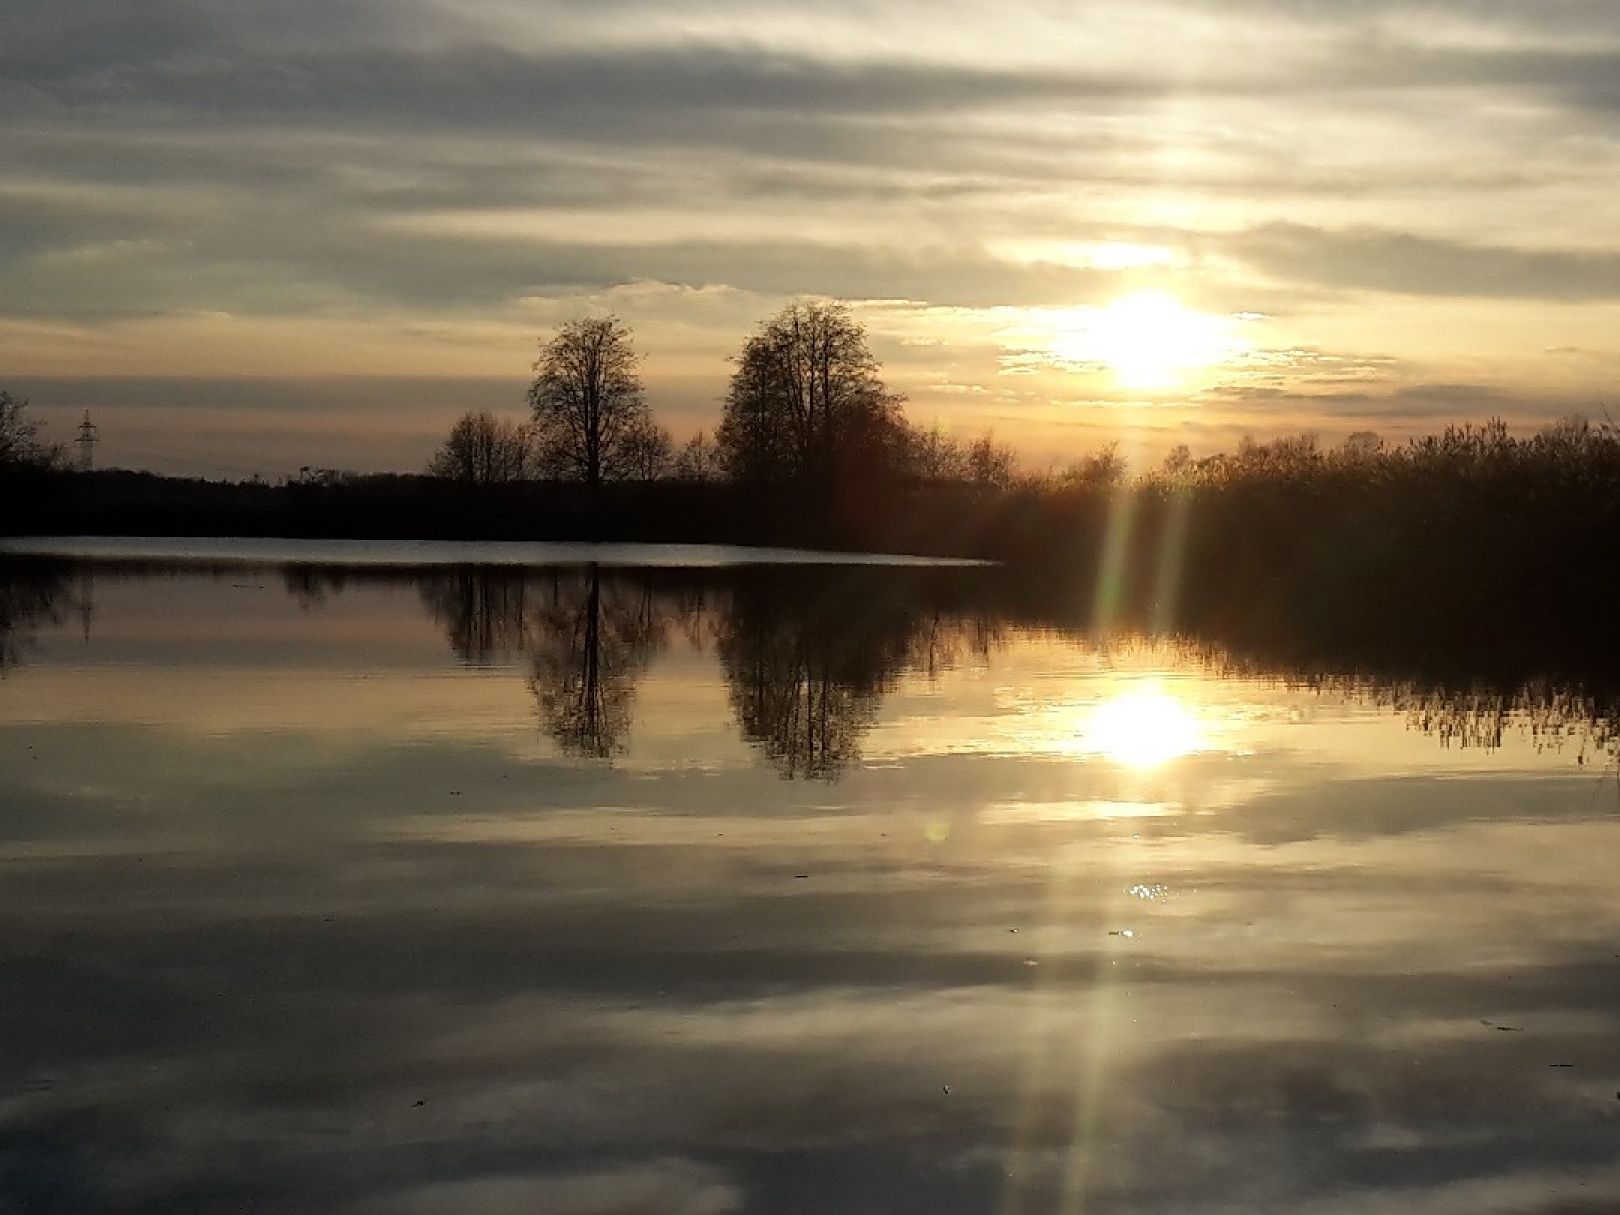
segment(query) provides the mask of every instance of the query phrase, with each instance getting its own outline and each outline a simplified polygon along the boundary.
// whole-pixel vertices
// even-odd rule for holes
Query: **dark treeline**
[[[1124,545],[1121,598],[1139,615],[1293,663],[1354,652],[1363,663],[1449,665],[1448,678],[1509,663],[1528,673],[1552,647],[1572,671],[1604,665],[1617,650],[1612,613],[1620,585],[1614,538],[1620,534],[1620,430],[1572,419],[1529,436],[1513,436],[1502,422],[1448,428],[1443,434],[1386,450],[1369,441],[1326,451],[1307,438],[1246,445],[1239,452],[1147,477],[1124,494],[1122,509],[1134,512],[1133,541]]]
[[[993,558],[1030,570],[1123,621],[1206,632],[1260,646],[1292,645],[1307,659],[1315,646],[1351,643],[1369,655],[1471,639],[1478,646],[1514,646],[1550,629],[1578,633],[1594,647],[1609,644],[1620,583],[1614,537],[1620,534],[1620,436],[1612,426],[1567,422],[1536,435],[1514,436],[1500,423],[1449,429],[1441,435],[1387,450],[1364,444],[1326,449],[1306,439],[1285,439],[1132,477],[1103,457],[1064,473],[1016,478],[1002,487],[946,482],[868,486],[866,500],[850,494],[812,510],[802,498],[731,481],[612,482],[591,493],[576,481],[474,485],[423,476],[305,475],[281,485],[206,482],[119,472],[79,474],[39,469],[5,478],[4,529],[13,534],[113,534],[621,540],[779,544]]]
[[[968,442],[910,425],[847,308],[798,302],[761,324],[736,357],[719,428],[678,448],[653,418],[642,392],[629,331],[614,318],[569,322],[541,347],[525,422],[472,413],[458,420],[425,474],[360,475],[310,468],[279,484],[214,482],[130,472],[69,473],[24,419],[23,403],[6,396],[0,418],[0,528],[9,533],[706,542],[877,551],[991,559],[1036,572],[1103,616],[1164,630],[1183,628],[1266,648],[1293,647],[1292,661],[1338,644],[1397,661],[1410,652],[1516,646],[1554,629],[1608,644],[1620,573],[1611,551],[1620,532],[1620,430],[1571,419],[1536,434],[1512,434],[1502,422],[1450,427],[1440,434],[1389,448],[1367,433],[1331,449],[1307,435],[1243,444],[1236,452],[1193,460],[1182,447],[1155,470],[1129,470],[1111,446],[1044,474],[1019,470],[1014,453],[987,434]]]
[[[1495,747],[1518,730],[1588,761],[1613,754],[1620,739],[1620,666],[1614,649],[1569,633],[1546,634],[1534,645],[1478,651],[1461,638],[1392,658],[1386,646],[1363,651],[1348,638],[1231,635],[1105,630],[1070,588],[1009,569],[767,566],[726,569],[642,569],[478,567],[361,568],[295,565],[280,571],[287,593],[311,610],[354,587],[396,585],[411,589],[442,632],[449,650],[464,664],[515,670],[533,698],[537,725],[567,755],[609,761],[630,743],[638,684],[661,652],[678,642],[713,654],[725,678],[735,728],[786,778],[832,779],[860,760],[862,741],[900,677],[932,676],[959,664],[988,661],[1010,638],[1035,630],[1066,636],[1109,661],[1148,648],[1155,662],[1371,699],[1405,714],[1414,725],[1450,745]],[[93,588],[85,572],[147,577],[193,572],[240,580],[242,565],[112,562],[89,565],[0,558],[0,672],[26,661],[37,632],[79,615],[91,630]]]

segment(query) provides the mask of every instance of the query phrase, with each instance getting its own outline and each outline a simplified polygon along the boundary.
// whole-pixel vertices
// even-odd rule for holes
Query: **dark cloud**
[[[1223,242],[1223,250],[1271,275],[1293,281],[1334,287],[1411,294],[1581,301],[1620,298],[1620,252],[1505,247],[1375,228],[1356,228],[1334,231],[1296,224],[1274,224],[1248,231]]]
[[[788,53],[723,42],[639,42],[595,49],[529,50],[444,34],[449,17],[429,4],[397,12],[363,40],[384,10],[359,4],[269,18],[269,9],[171,1],[133,19],[119,7],[75,17],[32,3],[18,13],[5,76],[12,130],[1,138],[29,189],[7,197],[0,253],[12,262],[7,293],[26,314],[85,317],[192,308],[281,313],[378,304],[488,308],[527,294],[576,291],[642,279],[686,284],[723,282],[749,291],[913,298],[948,304],[1043,303],[1082,297],[1096,280],[1048,268],[1007,267],[972,251],[974,229],[997,214],[1008,191],[1085,183],[1151,186],[1153,131],[1115,122],[1170,101],[1271,98],[1369,89],[1527,87],[1600,98],[1620,74],[1619,53],[1363,45],[1364,30],[1346,27],[1346,52],[1327,76],[1309,56],[1265,66],[1221,62],[1201,73],[1088,65],[1062,71]],[[937,224],[958,207],[963,248],[873,249],[680,240],[631,247],[514,241],[392,230],[382,220],[423,211],[656,206],[675,195],[688,207],[738,211],[778,201],[825,208],[841,203],[929,206]],[[1373,229],[1335,232],[1275,223],[1229,244],[1234,254],[1289,281],[1427,293],[1592,300],[1616,293],[1620,254],[1487,248]],[[1513,184],[1514,175],[1494,166],[1387,183],[1342,172],[1277,170],[1266,188],[1301,195]],[[1249,192],[1280,153],[1224,135],[1232,167],[1194,168],[1182,188]],[[1312,5],[1233,6],[1279,19],[1323,20]],[[1075,226],[1051,206],[1020,217],[1025,232]],[[1027,113],[1024,129],[978,130],[963,117]],[[1047,131],[1044,118],[1072,109],[1097,119],[1089,128]],[[670,160],[675,149],[706,150],[705,162]],[[91,183],[141,185],[140,191],[90,192]]]
[[[1330,77],[1315,62],[1277,65],[1261,72],[1224,66],[1192,80],[1167,70],[998,69],[905,60],[866,62],[699,44],[542,53],[475,44],[428,50],[353,48],[273,54],[230,47],[107,65],[12,58],[7,99],[19,116],[75,115],[117,129],[184,122],[352,131],[476,131],[480,134],[637,142],[745,140],[750,128],[779,117],[947,117],[977,110],[1089,107],[1101,112],[1165,100],[1298,97],[1377,89],[1532,89],[1597,109],[1615,104],[1620,51],[1560,52],[1350,46]]]
[[[1432,427],[1441,423],[1498,416],[1519,423],[1538,424],[1573,415],[1595,415],[1603,402],[1595,396],[1573,392],[1534,392],[1477,384],[1422,383],[1401,385],[1393,370],[1362,387],[1301,389],[1260,386],[1230,385],[1204,392],[1198,398],[1207,405],[1301,419],[1308,424],[1363,422]]]

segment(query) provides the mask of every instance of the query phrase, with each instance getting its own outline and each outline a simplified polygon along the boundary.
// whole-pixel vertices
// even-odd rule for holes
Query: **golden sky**
[[[133,8],[110,0],[13,0],[0,30],[0,383],[26,395],[59,439],[88,407],[103,429],[102,464],[277,476],[303,465],[414,469],[463,408],[519,411],[537,336],[579,311],[615,311],[635,328],[652,406],[678,438],[715,422],[731,355],[756,322],[798,294],[851,300],[914,420],[966,434],[992,427],[1038,468],[1115,437],[1149,460],[1177,441],[1206,454],[1248,433],[1377,431],[1389,439],[1495,413],[1528,427],[1573,411],[1600,416],[1620,370],[1620,89],[1620,9],[1606,0],[1178,0],[758,5],[637,0],[159,0]]]

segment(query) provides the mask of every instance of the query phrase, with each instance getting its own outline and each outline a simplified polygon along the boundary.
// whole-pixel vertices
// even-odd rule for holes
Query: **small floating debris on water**
[[[1500,1032],[1504,1032],[1515,1033],[1524,1032],[1524,1027],[1498,1024],[1485,1019],[1480,1019],[1479,1023],[1488,1028],[1493,1028]]]
[[[1134,938],[1135,934],[1133,929],[1122,929],[1120,930],[1109,930],[1109,935],[1118,936],[1128,938]]]
[[[413,1104],[413,1108],[419,1108],[425,1106],[425,1099],[417,1099]]]
[[[1134,897],[1147,901],[1156,901],[1167,897],[1170,892],[1166,885],[1157,883],[1149,884],[1137,883],[1127,888],[1126,893]]]
[[[1549,1067],[1556,1069],[1571,1069],[1575,1067],[1575,1063],[1562,1062],[1549,1064]]]
[[[1037,959],[1031,958],[1025,958],[1022,964],[1027,967],[1037,967],[1041,964]]]
[[[794,875],[795,880],[804,880],[808,879],[810,875],[807,873],[798,873]]]
[[[944,1084],[946,1085],[942,1085],[942,1091],[944,1095],[950,1095],[952,1090],[948,1084]]]

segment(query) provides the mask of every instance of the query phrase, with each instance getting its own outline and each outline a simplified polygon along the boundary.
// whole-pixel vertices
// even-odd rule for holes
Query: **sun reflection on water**
[[[1080,750],[1100,755],[1133,768],[1152,768],[1189,754],[1209,749],[1210,742],[1201,721],[1187,705],[1155,680],[1132,686],[1096,705],[1082,724]]]

